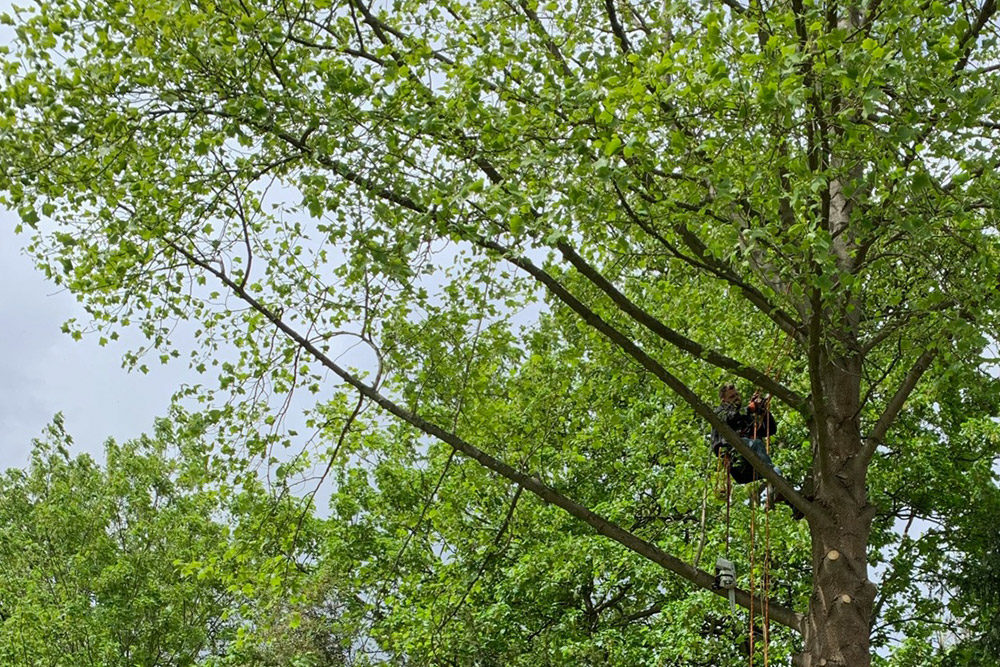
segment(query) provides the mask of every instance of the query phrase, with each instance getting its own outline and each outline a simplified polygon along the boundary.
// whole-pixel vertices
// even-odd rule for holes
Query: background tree
[[[297,573],[284,567],[290,555],[277,549],[274,537],[290,530],[289,519],[299,517],[303,508],[275,497],[253,483],[238,491],[224,492],[203,472],[196,439],[177,435],[164,421],[155,435],[122,444],[106,443],[106,464],[100,467],[88,455],[71,456],[72,441],[58,416],[42,440],[36,441],[27,470],[8,469],[0,480],[0,557],[4,574],[0,583],[0,660],[6,665],[177,666],[228,663],[234,655],[253,656],[270,641],[265,633],[276,591],[295,591]],[[171,458],[168,451],[183,442],[187,454]],[[282,577],[283,588],[270,585],[275,575]],[[268,664],[244,658],[238,664]],[[302,549],[290,556],[302,558]]]
[[[546,626],[585,635],[601,625],[598,607],[634,589],[645,592],[629,618],[682,595],[680,579],[652,580],[646,560],[707,591],[713,579],[683,540],[689,521],[644,521],[640,503],[681,508],[708,476],[700,429],[720,425],[709,406],[717,382],[732,377],[772,394],[783,419],[781,462],[792,480],[813,479],[805,493],[761,464],[728,428],[725,436],[806,518],[807,530],[776,524],[789,566],[771,592],[769,619],[801,635],[802,665],[868,665],[875,642],[908,633],[925,649],[959,640],[930,637],[951,599],[934,586],[962,583],[930,572],[941,562],[928,546],[937,538],[956,555],[980,549],[977,534],[947,530],[972,516],[952,494],[958,485],[984,502],[995,496],[997,383],[983,368],[997,323],[996,158],[996,3],[891,2],[528,2],[398,2],[378,7],[354,0],[268,3],[139,1],[132,3],[47,3],[16,18],[17,53],[7,60],[3,149],[9,203],[39,232],[29,247],[52,278],[80,294],[102,332],[137,323],[167,361],[175,319],[200,322],[192,364],[219,367],[220,389],[191,390],[216,409],[250,459],[267,460],[282,430],[267,401],[299,388],[323,395],[304,420],[325,441],[341,480],[378,494],[369,507],[343,509],[375,538],[364,555],[349,537],[341,552],[390,566],[389,572],[351,571],[382,579],[366,598],[379,648],[430,662],[439,654],[418,598],[448,627],[468,608],[461,593],[438,595],[432,581],[462,563],[473,593],[492,548],[461,531],[461,508],[491,498],[488,532],[504,543],[505,519],[520,487],[617,542],[618,567],[599,557],[590,577],[553,508],[529,504],[538,529],[531,560],[563,585],[531,601],[539,620],[580,612],[581,622]],[[367,374],[338,364],[348,330],[373,351]],[[374,436],[377,420],[358,418],[369,402],[406,423]],[[658,662],[694,660],[689,646],[662,643]],[[557,543],[573,550],[565,573],[543,552]],[[446,530],[442,503],[457,475],[462,483]],[[496,650],[529,651],[540,634],[526,628],[523,645],[505,644]],[[910,518],[938,522],[943,529],[906,531]],[[541,650],[560,653],[571,641],[558,632]],[[381,459],[375,467],[339,465],[373,453]],[[882,592],[871,582],[870,563],[884,569]],[[584,533],[585,552],[613,553]],[[481,653],[450,658],[457,663],[494,660]],[[522,609],[513,609],[504,627],[520,629]],[[328,375],[347,383],[330,401]],[[492,596],[516,578],[493,576]],[[503,490],[476,465],[516,485]],[[236,349],[233,362],[216,352],[222,344]],[[738,603],[762,611],[741,588]],[[626,659],[648,660],[648,645]]]

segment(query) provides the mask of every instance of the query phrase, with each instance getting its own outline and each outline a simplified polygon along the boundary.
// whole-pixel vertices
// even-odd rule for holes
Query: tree
[[[216,549],[224,539],[223,528],[210,519],[215,506],[207,495],[185,494],[175,482],[162,448],[147,440],[122,446],[108,442],[108,467],[102,471],[89,456],[69,457],[70,441],[58,416],[44,440],[36,441],[28,470],[8,470],[0,484],[0,504],[4,526],[0,543],[4,565],[0,612],[3,622],[0,643],[4,664],[191,665],[199,655],[225,645],[230,626],[221,619],[228,595],[218,578],[184,579],[173,561],[193,561]]]
[[[380,9],[355,0],[265,3],[59,2],[16,15],[17,55],[7,60],[3,138],[7,201],[37,233],[29,247],[52,278],[80,295],[104,333],[137,322],[166,360],[179,354],[169,338],[177,318],[200,322],[192,363],[201,370],[218,365],[221,393],[205,388],[201,398],[235,397],[223,418],[272,424],[260,397],[300,389],[322,394],[306,422],[331,443],[331,467],[359,449],[359,412],[370,402],[408,426],[377,442],[399,467],[430,460],[439,466],[419,501],[399,487],[399,505],[420,508],[403,532],[417,536],[454,466],[477,465],[564,511],[626,550],[701,589],[711,590],[712,574],[675,555],[680,527],[625,521],[635,493],[622,470],[649,469],[650,442],[631,438],[652,415],[670,415],[647,433],[671,440],[677,471],[661,465],[652,493],[686,494],[698,476],[682,462],[706,459],[697,431],[710,423],[802,514],[808,524],[808,563],[788,584],[787,604],[769,603],[770,619],[800,634],[803,665],[869,665],[872,641],[937,622],[944,604],[915,573],[936,563],[922,535],[903,530],[906,518],[938,520],[952,556],[974,550],[980,537],[948,532],[967,510],[954,495],[957,485],[984,499],[995,494],[997,383],[983,368],[997,324],[996,41],[996,3],[723,2],[395,2]],[[784,478],[766,467],[711,411],[712,386],[731,376],[773,395],[785,423]],[[374,352],[367,374],[337,363],[348,331]],[[597,446],[618,427],[623,469]],[[521,394],[532,376],[550,390],[526,405]],[[247,446],[254,456],[269,456],[274,430]],[[760,612],[762,601],[740,588],[736,602]],[[886,568],[881,595],[869,575],[871,562]],[[236,348],[238,361],[224,361],[214,353],[224,344]],[[522,329],[525,310],[541,313],[539,327]],[[345,383],[331,402],[328,374]],[[408,537],[394,560],[406,564]]]
[[[289,530],[289,518],[298,518],[303,509],[250,484],[241,491],[225,493],[200,470],[197,441],[161,422],[154,437],[145,436],[125,444],[105,443],[106,465],[100,466],[87,455],[70,456],[73,444],[58,415],[42,439],[35,442],[27,470],[9,469],[0,479],[0,549],[4,575],[0,584],[0,658],[5,665],[185,666],[217,664],[266,644],[267,620],[275,597],[265,582],[284,570],[285,553],[275,560],[273,535]],[[167,451],[181,443],[187,452],[171,458]],[[284,576],[288,591],[297,588],[294,574]],[[259,529],[265,516],[270,521],[270,530]],[[244,658],[239,665],[267,664]],[[302,558],[302,549],[288,556]]]

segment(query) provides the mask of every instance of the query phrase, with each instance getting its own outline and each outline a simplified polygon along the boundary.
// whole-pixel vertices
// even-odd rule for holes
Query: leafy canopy
[[[752,2],[391,2],[81,2],[70,0],[16,13],[17,53],[6,59],[0,136],[7,202],[35,232],[28,248],[51,278],[79,294],[94,319],[68,330],[96,329],[105,343],[123,326],[139,326],[151,346],[126,358],[135,367],[187,353],[206,381],[181,393],[202,403],[221,440],[212,465],[233,465],[249,481],[260,462],[286,480],[308,468],[308,457],[283,465],[282,444],[319,442],[312,461],[332,462],[335,496],[324,566],[350,589],[360,654],[425,662],[581,664],[736,660],[744,625],[726,617],[724,602],[668,577],[649,562],[706,566],[722,547],[725,507],[713,496],[702,422],[718,382],[731,377],[774,394],[782,422],[776,461],[795,483],[853,460],[843,479],[866,492],[876,512],[866,559],[884,574],[871,625],[876,647],[907,636],[898,663],[969,650],[997,631],[994,611],[967,562],[967,554],[992,555],[979,509],[996,504],[997,382],[983,369],[998,322],[996,5],[903,1],[890,3]],[[811,594],[809,532],[781,509],[770,520],[773,613],[792,625]],[[529,489],[537,479],[681,561],[620,550],[545,504],[498,482],[479,463]],[[827,420],[828,398],[849,384],[858,398],[853,414]],[[736,502],[733,539],[749,545],[750,510]],[[292,396],[316,395],[295,427],[284,422]],[[172,340],[177,320],[197,321],[195,345]],[[932,630],[944,619],[960,622],[961,632],[940,643]],[[409,423],[391,425],[366,410],[372,401]],[[863,448],[841,458],[839,426]],[[787,489],[815,526],[821,510]],[[747,588],[751,553],[733,555]],[[790,652],[793,640],[775,630],[773,652]],[[903,532],[910,519],[933,522],[929,529]],[[330,373],[354,387],[331,390]],[[827,382],[847,367],[845,385]]]

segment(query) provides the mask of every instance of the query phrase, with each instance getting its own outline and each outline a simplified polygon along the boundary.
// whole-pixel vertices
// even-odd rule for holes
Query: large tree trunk
[[[796,663],[805,667],[827,666],[868,667],[871,662],[869,639],[875,586],[867,577],[867,547],[874,511],[866,502],[865,471],[858,458],[862,448],[859,416],[861,359],[856,357],[840,357],[832,360],[825,359],[821,367],[823,405],[812,428],[814,447],[813,493],[824,514],[810,521],[812,543],[813,589],[808,612],[803,625],[803,651]]]

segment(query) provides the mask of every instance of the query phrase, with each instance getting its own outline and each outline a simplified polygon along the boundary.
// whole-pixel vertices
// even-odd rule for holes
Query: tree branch
[[[593,284],[608,296],[623,312],[662,339],[680,350],[708,363],[733,373],[766,390],[803,415],[808,414],[808,403],[805,399],[759,370],[711,350],[707,350],[700,344],[672,329],[630,300],[564,240],[555,244],[562,256]],[[494,184],[501,184],[506,180],[486,158],[478,158],[475,163]],[[534,215],[539,215],[533,210]]]
[[[962,57],[956,62],[954,71],[958,72],[964,69],[970,60],[976,42],[985,27],[997,10],[997,5],[996,0],[986,0],[978,12],[975,23],[973,23],[959,41],[959,46],[963,51]]]
[[[194,265],[216,277],[232,292],[325,367],[383,409],[430,436],[434,437],[506,479],[528,490],[547,502],[557,506],[591,526],[598,533],[615,541],[641,556],[680,576],[699,587],[713,592],[721,597],[726,597],[729,591],[715,590],[713,575],[690,565],[606,519],[533,477],[523,473],[479,449],[458,436],[400,406],[334,362],[311,342],[207,260],[199,258],[172,241],[164,239],[167,244]],[[801,633],[802,615],[790,609],[769,601],[768,608],[771,619]],[[746,608],[763,612],[763,601],[758,597],[752,597],[744,590],[738,588],[735,592],[736,602]]]
[[[909,370],[898,388],[887,404],[883,412],[877,421],[871,433],[865,440],[865,444],[861,452],[859,461],[862,467],[866,467],[908,398],[938,353],[936,347],[923,352]]]
[[[686,246],[708,264],[714,264],[729,277],[725,278],[739,288],[746,299],[760,311],[771,319],[782,331],[800,342],[805,341],[799,326],[788,313],[775,305],[761,292],[738,277],[731,267],[726,265],[720,260],[712,255],[701,239],[683,225],[678,225],[678,231]]]
[[[613,31],[618,41],[622,52],[627,55],[633,50],[627,36],[618,18],[614,4],[614,0],[605,0],[605,6],[607,15]]]
[[[712,255],[698,237],[681,225],[674,226],[688,250],[694,254],[693,258],[684,254],[648,222],[639,215],[628,202],[620,188],[614,184],[620,202],[627,216],[647,234],[658,242],[674,256],[696,269],[708,273],[740,290],[746,300],[775,323],[783,332],[801,342],[802,336],[794,320],[786,313],[768,300],[766,296],[757,289],[743,280],[727,263]]]
[[[595,275],[603,281],[603,285],[595,282],[606,293],[627,313],[663,339],[695,357],[729,371],[760,386],[803,415],[808,414],[808,404],[804,398],[752,367],[704,348],[699,344],[670,329],[630,301],[594,270],[586,271],[577,266],[591,281]],[[404,195],[399,194],[368,177],[363,176],[343,163],[316,152],[300,137],[296,137],[275,127],[264,127],[257,125],[258,130],[271,133],[302,152],[309,155],[338,175],[369,193],[420,214],[428,214],[427,207]],[[741,289],[748,300],[759,308],[788,333],[796,336],[797,330],[786,315],[774,307],[760,294],[750,286],[744,284]],[[504,178],[489,161],[480,156],[473,160],[494,184],[504,182]],[[362,7],[366,23],[378,22],[366,9]],[[686,244],[694,248],[701,241],[695,238],[686,238]],[[379,31],[379,37],[386,40],[384,32]],[[576,259],[582,261],[574,252]]]
[[[735,432],[719,419],[715,412],[688,387],[619,331],[610,325],[568,292],[558,281],[525,258],[511,255],[509,249],[483,237],[470,237],[467,231],[454,227],[456,231],[464,238],[482,247],[492,249],[548,287],[553,294],[581,316],[586,323],[596,329],[667,385],[713,427],[750,463],[752,467],[806,517],[814,518],[821,512],[815,505],[806,499],[785,479],[763,461]],[[273,134],[303,152],[310,155],[320,163],[368,193],[420,214],[432,214],[431,210],[422,204],[404,195],[399,194],[370,178],[361,175],[342,163],[317,153],[298,138],[274,127],[264,127],[257,124],[256,129]],[[246,121],[218,111],[203,110],[203,112]],[[490,177],[501,178],[498,173]]]
[[[492,545],[488,546],[486,554],[483,558],[475,574],[466,587],[458,603],[446,613],[437,627],[435,635],[439,633],[463,606],[475,586],[483,575],[493,556],[501,550],[500,543],[502,538],[509,526],[524,488],[523,486],[517,485],[514,495],[507,512],[494,538]]]
[[[819,460],[821,466],[826,467],[826,457],[822,454],[827,448],[825,394],[822,382],[821,368],[823,364],[823,354],[821,346],[821,329],[820,298],[818,289],[814,288],[810,298],[810,308],[807,355],[814,420],[817,427],[816,432]]]
[[[604,336],[665,384],[723,436],[727,442],[749,462],[751,466],[794,506],[811,519],[819,518],[821,511],[818,506],[804,498],[790,483],[769,466],[696,394],[684,383],[643,350],[634,342],[590,309],[569,292],[559,281],[526,258],[515,254],[508,248],[494,241],[481,237],[474,242],[481,247],[495,251],[513,264],[541,282],[552,294],[580,316],[582,320]]]
[[[624,616],[618,620],[617,625],[624,626],[636,621],[645,619],[655,615],[661,613],[663,606],[661,603],[656,603],[645,609]]]
[[[699,359],[746,379],[775,396],[797,411],[802,412],[808,408],[806,399],[773,379],[763,372],[712,350],[707,350],[700,344],[680,334],[640,307],[623,294],[594,267],[581,256],[566,241],[560,241],[555,245],[563,257],[593,284],[608,296],[620,309],[660,338],[677,348]]]
[[[953,299],[947,299],[925,310],[904,311],[898,314],[892,314],[887,322],[862,344],[862,351],[866,356],[889,338],[898,333],[914,318],[918,318],[929,313],[939,313],[955,307],[959,303]]]
[[[556,43],[553,40],[538,16],[526,0],[519,0],[519,5],[534,27],[541,35],[546,48],[553,57],[557,60],[561,67],[562,74],[568,78],[576,78],[566,59]]]
[[[471,242],[498,252],[510,262],[523,269],[548,287],[553,293],[582,317],[586,323],[595,328],[662,381],[676,393],[712,426],[716,428],[739,453],[795,507],[807,517],[815,517],[819,510],[771,467],[766,465],[755,452],[747,446],[737,434],[719,419],[712,409],[689,388],[623,334],[611,326],[569,293],[557,280],[524,258],[510,255],[509,249],[483,237],[470,238],[467,231],[455,227],[455,231]],[[310,155],[320,163],[368,193],[420,214],[432,214],[431,210],[422,204],[404,195],[399,194],[369,178],[361,175],[342,163],[317,153],[298,138],[274,127],[262,127],[256,124],[256,129],[271,133],[303,152]],[[203,112],[234,118],[222,112],[207,110]]]

